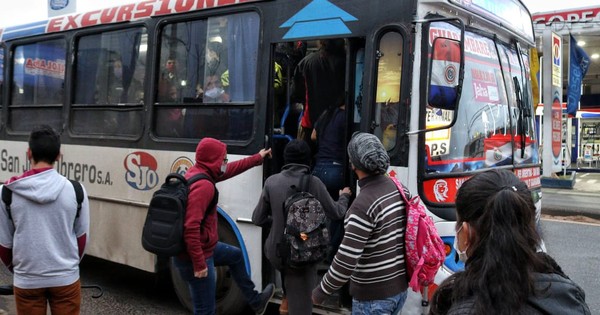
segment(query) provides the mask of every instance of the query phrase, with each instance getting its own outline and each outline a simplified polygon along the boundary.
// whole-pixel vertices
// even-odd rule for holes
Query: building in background
[[[576,114],[571,117],[566,113],[565,105],[563,111],[563,144],[566,150],[565,160],[569,161],[578,167],[586,167],[595,166],[600,158],[600,27],[600,6],[545,12],[532,13],[538,50],[541,54],[543,43],[542,39],[544,30],[549,29],[561,36],[563,45],[562,54],[562,67],[563,103],[566,105],[568,96],[570,65],[570,54],[571,48],[570,35],[574,37],[579,47],[585,51],[589,57],[589,65],[586,75],[582,78],[580,104]],[[541,105],[537,110],[537,114],[541,116]],[[539,102],[544,102],[541,96]]]

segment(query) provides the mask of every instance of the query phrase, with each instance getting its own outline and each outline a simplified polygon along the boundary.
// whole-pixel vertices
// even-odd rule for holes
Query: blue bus
[[[392,160],[388,175],[396,177],[424,202],[448,248],[446,264],[438,271],[437,284],[458,268],[452,248],[455,218],[454,197],[461,184],[475,173],[498,167],[512,170],[531,187],[539,214],[541,194],[539,158],[530,85],[529,51],[535,44],[530,13],[520,0],[187,0],[145,0],[130,4],[51,18],[45,21],[0,29],[0,180],[5,180],[26,170],[27,135],[35,124],[49,124],[61,132],[64,154],[55,166],[61,174],[84,183],[89,194],[91,210],[91,239],[87,254],[156,274],[172,274],[175,291],[184,305],[191,306],[188,291],[166,257],[158,257],[143,250],[140,239],[147,206],[152,194],[170,172],[184,172],[193,164],[195,146],[202,137],[215,137],[227,143],[230,160],[240,159],[266,147],[273,147],[274,157],[261,166],[217,185],[219,190],[219,238],[243,249],[248,270],[257,286],[277,281],[277,274],[263,257],[262,248],[265,232],[249,220],[266,178],[281,169],[284,143],[297,136],[299,113],[291,93],[295,65],[325,38],[343,42],[345,69],[339,80],[345,91],[347,141],[354,131],[372,132],[382,140]],[[244,312],[241,295],[225,268],[218,268],[218,313],[233,314]],[[333,308],[316,307],[316,313],[349,313],[349,305]],[[357,185],[347,164],[344,179],[349,186]]]

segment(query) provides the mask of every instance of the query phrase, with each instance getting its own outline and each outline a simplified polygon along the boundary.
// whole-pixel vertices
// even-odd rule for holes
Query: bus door
[[[362,121],[361,129],[374,134],[379,138],[390,156],[392,166],[407,166],[408,152],[408,137],[404,134],[408,129],[408,115],[410,102],[409,83],[409,75],[404,75],[408,59],[407,46],[408,38],[402,28],[385,28],[376,35],[373,49],[368,55],[364,56],[364,62],[368,68],[372,68],[371,74],[365,74],[364,82],[371,82],[369,89],[362,88],[358,90],[365,94],[365,98],[356,99],[356,113]]]
[[[358,130],[362,99],[364,50],[365,42],[363,38],[328,38],[316,40],[299,40],[277,43],[272,46],[272,66],[270,103],[267,120],[267,128],[270,132],[271,145],[274,157],[269,170],[270,174],[279,172],[284,163],[283,158],[283,151],[286,144],[293,139],[301,138],[309,142],[314,157],[318,152],[318,141],[311,140],[311,133],[320,117],[327,111],[332,111],[344,104],[345,122],[342,127],[344,150],[344,156],[341,162],[344,166],[344,177],[348,183],[349,175],[345,147],[353,131]]]

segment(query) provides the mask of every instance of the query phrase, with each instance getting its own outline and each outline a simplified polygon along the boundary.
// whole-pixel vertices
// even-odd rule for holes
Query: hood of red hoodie
[[[213,178],[219,177],[220,173],[221,166],[226,155],[226,151],[227,147],[225,143],[213,138],[203,138],[198,144],[196,150],[195,160],[196,166],[207,171],[209,175]]]

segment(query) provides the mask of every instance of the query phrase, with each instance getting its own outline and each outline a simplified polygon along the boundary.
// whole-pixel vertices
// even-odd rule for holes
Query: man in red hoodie
[[[251,306],[257,314],[263,314],[273,293],[273,284],[268,285],[262,293],[255,292],[253,284],[245,270],[243,259],[239,248],[218,241],[216,204],[211,206],[211,201],[217,192],[215,186],[207,180],[201,180],[196,182],[190,187],[184,227],[184,238],[187,248],[187,252],[175,258],[175,264],[183,279],[187,282],[191,292],[194,314],[215,314],[215,298],[216,286],[214,265],[228,265],[235,280]],[[266,156],[271,156],[271,149],[263,149],[258,153],[243,159],[228,164],[226,144],[213,138],[203,138],[199,143],[196,149],[195,165],[188,170],[185,177],[189,179],[196,174],[203,173],[209,176],[215,182],[223,181],[261,164]]]

